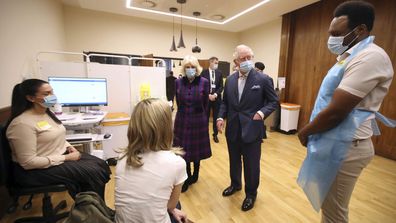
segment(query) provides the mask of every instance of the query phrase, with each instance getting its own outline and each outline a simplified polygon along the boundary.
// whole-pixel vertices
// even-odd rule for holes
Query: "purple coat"
[[[175,81],[176,85],[176,102],[178,108],[174,124],[174,140],[173,142],[174,146],[182,147],[186,153],[183,157],[186,162],[193,162],[208,158],[211,156],[211,150],[209,136],[207,110],[208,108],[209,82],[206,78],[196,77],[191,84],[186,77],[184,77]]]

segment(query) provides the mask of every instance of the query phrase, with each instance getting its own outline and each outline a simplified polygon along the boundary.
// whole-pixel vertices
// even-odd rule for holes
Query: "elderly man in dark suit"
[[[243,160],[245,183],[245,191],[246,197],[243,202],[241,209],[244,211],[250,210],[254,205],[257,194],[257,189],[259,185],[260,169],[261,145],[264,131],[263,120],[271,114],[279,105],[277,96],[272,86],[270,79],[255,70],[253,62],[253,51],[248,46],[240,45],[236,47],[234,55],[239,70],[228,77],[224,89],[223,100],[221,105],[217,122],[217,127],[221,133],[224,126],[224,119],[227,119],[226,135],[229,155],[231,185],[223,191],[223,196],[229,196],[240,190],[242,186],[241,179],[242,164],[241,155]]]
[[[218,62],[219,62],[217,57],[211,57],[209,60],[210,65],[209,68],[202,71],[201,76],[205,78],[209,81],[210,85],[209,103],[208,110],[208,121],[210,116],[210,112],[213,111],[213,139],[215,143],[219,142],[217,135],[218,135],[218,129],[217,131],[216,121],[221,103],[221,96],[223,89],[223,81],[222,74],[220,70],[218,70]]]

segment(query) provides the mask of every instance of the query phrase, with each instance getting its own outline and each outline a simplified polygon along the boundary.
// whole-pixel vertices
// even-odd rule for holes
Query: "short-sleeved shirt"
[[[118,161],[116,169],[115,183],[116,181],[115,193],[116,222],[130,222],[139,223],[148,222],[171,223],[167,210],[167,205],[171,195],[174,186],[183,183],[187,178],[185,161],[179,156],[170,151],[158,151],[156,152],[149,152],[142,155],[143,166],[137,168],[127,165],[125,157]]]
[[[384,50],[372,42],[366,48],[361,51],[348,63],[342,80],[338,87],[339,88],[363,99],[355,108],[359,108],[371,111],[378,111],[384,98],[388,91],[391,84],[394,72],[390,58]],[[369,119],[362,123],[355,133],[355,139],[365,139],[372,136],[371,120],[375,117],[373,114]],[[358,44],[357,45],[348,50],[347,53],[351,53],[352,51]]]

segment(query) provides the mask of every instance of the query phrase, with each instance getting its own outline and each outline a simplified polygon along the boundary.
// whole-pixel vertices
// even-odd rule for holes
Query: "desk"
[[[72,132],[72,134],[91,133],[92,139],[88,140],[75,140],[68,142],[75,145],[78,144],[82,144],[84,151],[93,155],[98,154],[98,150],[93,149],[94,142],[96,148],[101,148],[101,141],[108,140],[104,138],[104,134],[99,134],[101,133],[99,128],[97,128],[104,118],[108,112],[101,112],[100,114],[82,113],[66,113],[56,116],[62,123],[65,127],[68,133]],[[101,158],[99,155],[95,155]]]
[[[118,158],[119,154],[117,151],[128,146],[128,142],[127,133],[130,117],[127,113],[120,112],[116,113],[109,113],[101,123],[103,132],[112,133],[112,141],[102,141],[103,149],[103,154],[105,159],[114,158]]]

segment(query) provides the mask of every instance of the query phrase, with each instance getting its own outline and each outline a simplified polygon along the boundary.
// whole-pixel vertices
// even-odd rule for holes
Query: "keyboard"
[[[89,120],[98,119],[98,117],[93,115],[88,115],[84,114],[81,118],[84,120]]]
[[[60,115],[55,116],[61,121],[66,121],[71,120],[77,118],[78,114],[79,113],[74,113],[66,114],[68,113],[64,113]]]
[[[84,133],[80,134],[76,134],[66,135],[66,140],[70,142],[77,141],[87,141],[92,140],[92,134],[90,133]]]

